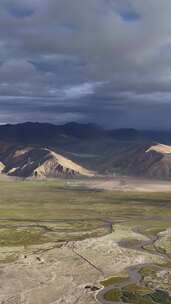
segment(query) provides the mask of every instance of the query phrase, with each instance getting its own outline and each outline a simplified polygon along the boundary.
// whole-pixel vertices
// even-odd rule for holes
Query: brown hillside
[[[55,177],[83,175],[84,176],[93,176],[94,173],[75,163],[59,154],[56,153],[49,149],[45,148],[37,148],[29,146],[28,147],[2,146],[2,150],[0,144],[0,153],[2,164],[0,168],[2,172],[8,175],[24,177],[34,176],[37,177]]]

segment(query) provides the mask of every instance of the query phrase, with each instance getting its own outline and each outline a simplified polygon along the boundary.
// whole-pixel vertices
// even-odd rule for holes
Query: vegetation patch
[[[15,229],[10,228],[8,229],[0,229],[0,246],[6,246],[4,247],[13,246],[26,246],[36,244],[41,244],[49,241],[48,240],[47,238],[43,236],[42,231],[41,229],[35,228],[21,228]]]
[[[113,277],[112,277],[100,282],[102,286],[103,285],[105,287],[107,287],[111,285],[118,284],[125,282],[128,280],[128,277],[121,277],[115,276]]]
[[[150,293],[153,291],[149,288],[144,287],[134,284],[130,284],[128,285],[122,289],[123,291],[123,292],[136,293],[134,294],[145,295]]]
[[[104,298],[106,300],[110,302],[120,302],[136,304],[152,304],[156,303],[165,304],[171,304],[171,297],[170,297],[168,292],[161,290],[156,290],[153,292],[152,290],[133,284],[132,284],[122,288],[124,289],[115,288],[105,293]]]
[[[156,265],[150,265],[148,266],[142,267],[139,272],[142,278],[143,279],[148,276],[155,277],[157,272],[159,269],[160,268]]]
[[[168,293],[169,292],[166,292],[162,290],[156,290],[155,292],[151,294],[151,298],[152,298],[154,302],[159,303],[167,304],[171,304],[171,298]]]
[[[119,302],[121,300],[122,292],[119,290],[121,289],[115,288],[105,293],[104,298],[106,301],[117,302]]]

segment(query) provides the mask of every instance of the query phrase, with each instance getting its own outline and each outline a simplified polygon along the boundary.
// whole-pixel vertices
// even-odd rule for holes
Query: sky
[[[0,124],[30,121],[49,122],[57,124],[61,124],[72,121],[85,122],[93,122],[108,128],[124,128],[128,127],[142,129],[171,129],[171,0],[39,0],[0,0]]]

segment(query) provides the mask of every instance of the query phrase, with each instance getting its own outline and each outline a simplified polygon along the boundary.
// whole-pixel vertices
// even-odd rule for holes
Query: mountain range
[[[171,145],[171,131],[166,131],[156,130],[158,131],[150,130],[138,130],[129,128],[127,129],[116,129],[106,130],[95,124],[90,123],[84,124],[73,122],[68,123],[63,125],[56,125],[48,123],[40,123],[26,122],[19,124],[12,124],[0,125],[0,140],[10,141],[22,143],[34,143],[38,144],[41,143],[50,143],[54,144],[54,142],[61,139],[65,137],[70,137],[78,139],[83,139],[104,138],[111,138],[115,140],[122,141],[141,141],[139,140],[148,141],[161,141],[168,144],[169,142]]]
[[[27,123],[13,125],[9,124],[0,126],[0,172],[4,174],[25,177],[33,176],[36,177],[55,177],[60,176],[64,177],[82,175],[86,176],[103,175],[122,175],[139,176],[163,179],[171,179],[171,131],[156,131],[146,130],[124,129],[106,130],[94,124],[82,124],[73,122],[58,126],[47,123],[37,123],[25,122]]]

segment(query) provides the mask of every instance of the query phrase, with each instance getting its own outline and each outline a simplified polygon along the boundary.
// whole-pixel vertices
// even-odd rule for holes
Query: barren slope
[[[54,177],[65,174],[70,175],[77,175],[92,176],[95,174],[94,173],[80,166],[68,159],[59,154],[47,149],[45,149],[47,152],[48,157],[46,161],[44,162],[34,170],[34,175],[36,174],[39,176],[44,176],[48,177],[52,176]]]
[[[165,145],[158,143],[153,143],[151,144],[141,144],[137,145],[135,144],[131,146],[125,147],[119,152],[117,150],[113,151],[109,157],[104,159],[103,163],[100,164],[100,168],[101,172],[108,173],[117,174],[122,175],[123,174],[131,176],[135,176],[148,177],[162,179],[171,179],[171,146]]]
[[[20,147],[10,146],[12,147],[6,146],[2,146],[2,151],[0,148],[0,161],[3,161],[0,165],[1,172],[10,175],[24,177],[34,176],[37,177],[46,177],[69,176],[77,176],[75,175],[93,176],[94,173],[75,163],[59,154],[56,153],[49,149],[45,148],[37,147],[37,148],[29,146]]]

